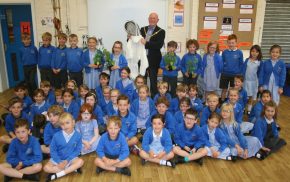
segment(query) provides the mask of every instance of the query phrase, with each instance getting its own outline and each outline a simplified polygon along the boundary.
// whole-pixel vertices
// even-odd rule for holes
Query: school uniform
[[[220,88],[223,89],[227,89],[228,87],[228,83],[230,83],[230,87],[233,87],[234,85],[234,76],[243,74],[242,73],[243,63],[243,54],[241,50],[237,49],[233,50],[228,49],[224,50],[222,54],[223,68],[220,81]]]
[[[39,49],[38,63],[38,67],[40,71],[41,79],[41,81],[45,80],[51,82],[52,80],[52,75],[51,64],[53,57],[53,55],[56,49],[54,46],[50,45],[46,46],[48,47],[42,46]]]
[[[170,103],[171,103],[172,98],[170,94],[171,93],[166,93],[165,96]],[[154,97],[153,101],[154,101],[155,104],[160,96],[161,98],[160,93],[157,93]]]
[[[110,137],[108,131],[101,136],[99,143],[97,147],[96,152],[99,158],[101,158],[106,157],[112,159],[119,159],[121,162],[129,157],[129,148],[126,139],[126,137],[120,132],[115,140],[112,140]]]
[[[44,144],[47,146],[49,146],[55,133],[56,133],[62,130],[60,126],[56,127],[55,127],[49,122],[48,122],[45,127],[44,130],[43,136],[44,140]]]
[[[74,118],[76,120],[79,114],[80,107],[79,106],[73,99],[69,105],[67,105],[64,103],[63,102],[62,106],[64,109],[64,111],[70,113]]]
[[[175,122],[176,124],[175,118],[172,114],[171,112],[167,111],[166,111],[164,116],[165,118],[165,125],[164,127],[169,131],[171,135],[173,135],[175,130]],[[152,127],[152,117],[157,114],[158,114],[158,112],[156,109],[153,113],[152,111],[150,118],[147,120],[146,124],[146,128]]]
[[[60,89],[60,88],[64,88],[68,80],[67,69],[67,50],[66,46],[62,48],[61,47],[57,47],[54,52],[53,57],[51,64],[51,68],[54,69],[60,69],[60,73],[56,74],[52,72],[52,78],[51,82],[53,86],[54,87]]]
[[[218,89],[219,85],[219,81],[220,77],[223,67],[223,63],[222,58],[219,54],[220,53],[216,53],[212,56],[209,54],[205,54],[203,57],[203,59],[201,65],[201,77],[203,78],[205,87],[204,90],[207,91],[215,91]]]
[[[136,119],[137,119],[135,115],[132,112],[128,111],[127,115],[123,117],[122,117],[119,112],[118,114],[121,119],[122,124],[121,129],[121,133],[123,133],[124,134],[126,138],[130,139],[136,135],[137,131],[137,126]]]
[[[54,104],[56,99],[55,98],[55,94],[53,90],[51,89],[50,89],[47,96],[46,95],[46,99],[45,99],[47,103],[50,103],[48,104],[53,105]]]
[[[20,61],[23,67],[25,83],[26,83],[29,93],[30,96],[33,95],[33,91],[37,88],[36,79],[35,81],[37,70],[36,66],[38,62],[38,51],[36,47],[34,45],[30,44],[29,46],[21,46],[20,50],[19,51],[20,57]]]
[[[173,65],[171,65],[175,67],[175,69],[171,71],[166,69],[166,66],[168,66],[164,59],[165,56],[162,57],[162,59],[160,63],[160,68],[163,70],[162,75],[163,77],[163,81],[165,81],[169,84],[170,90],[170,94],[173,96],[177,95],[176,94],[177,80],[178,72],[180,69],[180,61],[181,63],[179,56],[177,56],[174,52],[175,56],[175,61]]]
[[[176,98],[171,99],[170,105],[168,109],[172,114],[175,114],[178,110],[179,112],[179,100],[176,96]]]
[[[67,60],[67,70],[69,75],[69,79],[74,80],[75,80],[78,87],[82,84],[83,84],[83,75],[82,71],[84,66],[84,64],[82,60],[82,56],[83,52],[82,49],[78,48],[67,48],[66,52]]]
[[[200,115],[200,114],[203,108],[202,100],[198,98],[190,98],[190,104],[191,108],[192,108],[196,111],[197,111],[199,117]]]
[[[34,164],[41,163],[42,159],[42,154],[39,142],[38,141],[35,137],[28,135],[28,140],[24,145],[18,138],[14,138],[11,142],[6,156],[6,161],[14,168],[20,163],[18,162],[22,162],[24,168],[30,166],[32,166]]]
[[[29,123],[30,128],[31,126],[31,121],[32,121],[27,113],[22,111],[20,117],[16,118],[14,117],[12,113],[10,113],[6,116],[5,121],[5,131],[6,129],[7,133],[12,132],[14,132],[15,128],[14,130],[14,125],[17,119],[21,118],[22,119],[26,119]]]
[[[179,110],[179,111],[176,112],[174,116],[175,118],[176,124],[175,122],[175,127],[177,127],[180,123],[184,122],[184,113],[181,113],[183,112]]]
[[[110,100],[111,99],[107,100],[103,97],[99,100],[98,99],[98,104],[102,110],[103,114],[106,115],[107,115],[107,111],[106,108],[110,101]]]
[[[118,81],[117,80],[116,86],[116,90],[117,88],[120,92],[120,93],[125,95],[129,97],[130,101],[132,101],[132,99],[134,88],[134,82],[128,78],[126,79],[122,79]]]
[[[253,128],[252,136],[253,136],[257,137],[262,145],[263,146],[268,148],[271,149],[271,152],[274,152],[278,150],[283,146],[287,144],[286,143],[285,140],[284,140],[279,137],[279,133],[278,131],[276,122],[272,119],[273,120],[268,120],[268,119],[264,117],[260,117],[255,123],[254,130]]]
[[[135,114],[135,115],[137,118],[137,128],[141,128],[143,129],[147,127],[145,125],[150,116],[150,112],[151,113],[155,110],[155,106],[153,100],[149,97],[147,97],[146,101],[142,101],[139,99],[134,100],[130,107],[130,111]]]
[[[100,85],[98,85],[95,89],[97,98],[99,102],[104,96],[103,95],[103,93],[102,86]]]
[[[157,154],[163,151],[167,154],[171,152],[172,150],[172,142],[170,134],[170,132],[165,128],[162,129],[160,134],[158,137],[155,133],[152,127],[149,127],[145,132],[143,136],[142,145],[142,149],[147,153],[149,153],[149,151],[153,151],[156,155]]]
[[[261,115],[264,105],[262,102],[263,101],[260,101],[256,103],[252,109],[250,113],[248,121],[254,123],[255,123],[258,118],[262,116]]]
[[[243,150],[248,149],[248,158],[255,156],[262,146],[258,139],[256,137],[248,136],[244,136],[242,132],[241,133],[240,125],[237,123],[228,125],[224,123],[223,122],[220,126],[226,137],[227,143],[231,150],[231,155],[233,156],[237,156],[238,154],[237,150],[235,147],[236,144],[240,145]]]
[[[276,61],[271,61],[273,60],[269,59],[265,61],[264,61],[261,67],[261,70],[259,76],[259,86],[263,86],[264,88],[265,89],[270,90],[272,94],[272,98],[274,102],[279,106],[280,96],[278,93],[278,89],[281,88],[283,89],[285,83],[286,77],[286,67],[284,61],[280,59]]]
[[[199,54],[195,53],[196,54],[186,53],[182,58],[180,65],[182,74],[183,74],[183,82],[188,85],[191,84],[196,84],[197,80],[197,75],[201,74],[200,73],[202,62],[201,56]],[[189,74],[196,74],[196,77],[194,78],[190,77],[186,77],[185,75],[186,71]]]
[[[111,88],[116,88],[116,83],[121,79],[120,74],[121,69],[128,66],[128,64],[127,60],[123,54],[117,55],[111,54],[110,56],[113,61],[114,61],[114,65],[119,66],[119,69],[114,70],[110,72],[110,76],[109,85]]]
[[[30,96],[24,96],[23,100],[22,98],[23,104],[23,110],[22,111],[26,112],[28,114],[30,111],[31,106],[33,103],[33,102]]]
[[[132,99],[134,102],[135,99],[139,99],[138,89],[135,89],[133,92]]]
[[[112,102],[110,101],[107,106],[106,109],[107,115],[110,116],[117,116],[118,114],[118,107],[116,107],[118,106],[114,107]]]
[[[48,102],[44,101],[40,104],[35,103],[31,105],[30,114],[31,121],[33,121],[34,120],[34,116],[38,114],[43,114],[41,113],[47,112],[51,105]]]
[[[259,60],[251,61],[247,58],[244,63],[243,66],[243,75],[245,79],[244,80],[244,85],[243,83],[244,88],[246,91],[248,96],[250,96],[254,99],[252,100],[256,100],[257,96],[259,80],[258,77],[262,63],[263,62]]]
[[[244,111],[246,104],[247,106],[247,102],[248,100],[247,101],[248,96],[246,90],[242,87],[239,91],[239,98],[238,102],[241,106]]]
[[[94,114],[97,120],[99,127],[105,127],[104,118],[103,120],[104,115],[102,110],[99,105],[95,105],[94,108],[93,114]]]
[[[78,96],[75,100],[79,107],[80,107],[85,103],[84,98],[79,97]]]
[[[216,112],[216,113],[220,114],[220,109],[218,107],[214,110],[216,111],[211,111],[209,107],[208,106],[203,108],[200,120],[200,126],[202,126],[206,125],[209,117],[212,112]]]
[[[208,125],[204,125],[201,129],[205,138],[205,145],[208,152],[207,156],[211,156],[213,155],[211,149],[209,148],[213,147],[216,151],[220,152],[220,155],[217,157],[221,159],[226,159],[229,155],[230,157],[230,150],[227,146],[227,141],[224,135],[222,130],[219,128],[215,128],[212,130],[209,129]]]
[[[175,143],[183,149],[186,146],[192,149],[193,148],[197,149],[202,148],[204,147],[205,143],[205,139],[201,129],[197,124],[194,124],[193,128],[187,129],[183,121],[183,123],[180,123],[176,129],[174,135],[174,139]]]

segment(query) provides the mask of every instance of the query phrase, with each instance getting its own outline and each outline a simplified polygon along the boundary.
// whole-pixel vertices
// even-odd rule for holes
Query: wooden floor
[[[264,161],[260,161],[255,159],[241,160],[234,163],[227,161],[218,160],[207,158],[204,161],[204,165],[200,167],[195,163],[191,163],[179,165],[174,169],[167,167],[161,167],[157,165],[148,163],[144,166],[141,165],[140,160],[137,156],[130,156],[132,163],[131,168],[132,176],[130,177],[125,176],[108,172],[104,172],[96,176],[94,163],[93,162],[97,154],[92,154],[82,157],[85,161],[85,164],[83,168],[83,174],[71,174],[56,181],[63,182],[83,181],[118,182],[120,181],[125,182],[129,181],[136,182],[149,182],[182,181],[186,182],[191,181],[237,181],[290,181],[290,121],[290,98],[283,96],[280,103],[278,121],[282,129],[280,135],[280,136],[286,140],[288,144],[278,152],[272,155]],[[9,97],[11,97],[11,90],[0,95],[0,103],[2,104],[6,102]],[[5,162],[5,155],[0,150],[0,162]],[[46,173],[41,173],[41,181],[45,181]],[[0,130],[2,136],[4,130],[2,125]],[[3,181],[3,176],[0,174],[0,181]],[[1,108],[0,113],[2,114],[4,110]],[[3,148],[1,143],[0,148]]]

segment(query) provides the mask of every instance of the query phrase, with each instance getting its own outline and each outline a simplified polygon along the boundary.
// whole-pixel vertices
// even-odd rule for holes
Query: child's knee
[[[205,154],[206,156],[208,152],[206,148],[201,148],[200,150],[201,154],[205,156]]]
[[[36,163],[38,164],[34,164],[33,167],[33,171],[37,172],[41,171],[42,167],[42,164],[40,163]]]
[[[174,146],[173,148],[173,152],[176,154],[180,149],[180,147],[178,146]]]
[[[126,160],[125,164],[126,166],[130,166],[131,165],[131,161],[130,158],[126,158],[128,159],[124,159]]]
[[[80,158],[78,158],[77,161],[78,166],[80,166],[80,167],[84,165],[84,160]]]

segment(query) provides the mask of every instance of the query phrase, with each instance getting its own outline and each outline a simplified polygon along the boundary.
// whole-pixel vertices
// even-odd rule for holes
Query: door
[[[21,33],[27,32],[31,35],[31,39],[33,44],[33,38],[31,10],[31,5],[0,5],[0,15],[2,32],[4,47],[5,56],[6,60],[7,75],[9,83],[9,88],[16,86],[19,83],[24,80],[23,68],[20,61],[20,57],[19,50],[22,44],[21,39]]]

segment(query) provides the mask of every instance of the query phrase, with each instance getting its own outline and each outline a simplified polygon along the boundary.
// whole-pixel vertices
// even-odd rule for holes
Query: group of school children
[[[50,181],[74,172],[81,173],[84,162],[80,156],[94,152],[98,153],[95,162],[97,175],[103,171],[112,171],[131,176],[129,152],[140,156],[142,165],[150,162],[174,168],[178,164],[193,161],[201,165],[205,156],[232,161],[254,157],[262,160],[286,144],[279,136],[279,126],[277,122],[277,109],[284,85],[286,74],[285,63],[279,59],[282,48],[278,45],[273,45],[270,50],[270,59],[262,61],[261,47],[254,45],[250,50],[250,56],[244,62],[242,50],[237,49],[237,37],[233,35],[228,36],[228,49],[224,50],[221,56],[217,42],[210,42],[207,47],[207,52],[202,58],[197,52],[199,46],[197,41],[193,39],[187,41],[188,52],[181,60],[175,53],[178,44],[173,40],[167,43],[168,53],[163,57],[160,64],[163,80],[157,83],[158,93],[152,96],[143,76],[137,76],[134,81],[130,79],[130,71],[125,57],[122,53],[122,42],[116,41],[113,46],[111,57],[115,64],[109,68],[110,75],[104,71],[104,62],[96,63],[95,59],[97,40],[92,37],[88,39],[88,49],[84,52],[77,46],[78,40],[75,34],[69,36],[70,48],[66,48],[67,35],[63,34],[58,35],[59,47],[50,46],[51,37],[50,33],[43,33],[43,45],[37,50],[31,43],[29,35],[23,35],[23,47],[21,51],[21,58],[26,76],[26,85],[19,85],[14,88],[15,96],[7,102],[9,112],[5,117],[5,127],[7,134],[0,137],[0,142],[5,143],[3,151],[7,151],[5,163],[0,164],[0,170],[6,182],[14,178],[39,181],[39,173],[42,169],[48,174],[46,180]],[[37,64],[41,74],[40,88],[37,88],[34,80]],[[178,71],[183,73],[183,83],[177,84]],[[42,168],[42,159],[49,159],[46,163]],[[260,93],[261,100],[257,100],[257,93]],[[244,112],[249,116],[245,122]],[[203,90],[201,99],[198,91]]]

